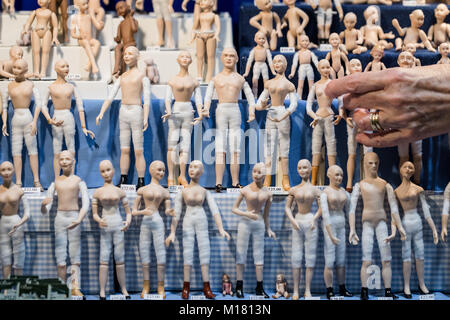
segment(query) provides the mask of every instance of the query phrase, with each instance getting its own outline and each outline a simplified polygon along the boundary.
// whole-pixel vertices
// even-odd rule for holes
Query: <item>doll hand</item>
[[[220,42],[220,38],[218,33],[217,32],[214,36],[214,38],[218,44]]]
[[[351,230],[349,236],[349,243],[351,243],[353,245],[357,245],[357,244],[359,241],[359,239],[355,231],[353,230]]]
[[[395,234],[391,234],[391,235],[386,238],[385,238],[384,242],[387,243],[388,243],[394,239],[395,238]]]
[[[165,246],[168,247],[169,247],[171,243],[174,243],[175,239],[175,235],[174,233],[170,233],[168,237],[166,238],[165,242]]]
[[[121,41],[122,40],[118,37],[114,37],[114,41],[117,43],[120,43]]]
[[[288,75],[288,78],[291,79],[294,77],[295,73],[292,73]]]
[[[250,72],[245,72],[243,75],[244,78],[248,77],[249,73]]]
[[[264,27],[262,27],[258,30],[263,33],[264,33],[265,36],[269,35],[268,34],[268,30]]]
[[[274,238],[272,239],[276,240],[276,235],[270,228],[268,229],[267,230],[267,231],[269,238]]]
[[[143,126],[142,132],[145,132],[147,130],[148,126],[148,121],[149,120],[145,119],[143,125]]]
[[[169,8],[169,13],[172,14],[174,13],[173,4],[171,5],[169,5],[168,10]]]
[[[298,231],[299,229],[300,231],[300,228],[296,220],[294,219],[290,220],[290,221],[294,229]]]
[[[354,128],[354,123],[353,125],[352,117],[348,117],[345,119],[348,126],[352,128]]]
[[[258,214],[256,214],[254,210],[250,211],[247,211],[246,216],[248,218],[256,221],[258,218]]]
[[[81,221],[77,220],[76,220],[72,222],[73,223],[66,228],[69,230],[71,230],[75,228],[80,225]],[[105,224],[106,226],[106,223]]]
[[[281,26],[278,30],[277,28],[277,36],[280,38],[284,37],[283,36],[281,29]]]
[[[20,226],[20,224],[16,224],[16,226],[15,224],[9,232],[8,231],[8,236],[12,236],[15,232]]]
[[[311,231],[315,229],[316,225],[316,221],[314,218],[310,223],[310,229]]]
[[[343,19],[343,12],[339,12],[339,20],[342,21]]]
[[[340,241],[339,239],[334,236],[331,236],[330,238],[332,242],[334,245],[338,245]]]
[[[175,212],[174,208],[170,208],[165,210],[165,214],[168,216],[174,217],[175,216]]]
[[[433,242],[436,246],[437,245],[439,240],[437,231],[435,228],[433,231]]]
[[[316,125],[319,119],[317,118],[313,120],[310,124],[310,125],[313,129]]]
[[[267,99],[261,100],[261,110],[265,110],[270,106],[268,102],[269,102],[269,98],[265,98]]]
[[[201,116],[207,118],[209,118],[209,109],[205,109],[203,108],[201,112]]]
[[[406,230],[405,232],[404,228],[399,228],[398,230],[400,234],[400,237],[402,241],[406,240]]]
[[[161,118],[163,119],[163,123],[165,123],[166,120],[171,116],[171,112],[166,112]]]
[[[52,44],[57,45],[55,46],[60,46],[60,43],[58,39],[56,37],[54,40],[53,38]]]
[[[267,115],[267,119],[269,119],[271,121],[276,122],[280,122],[278,118],[272,118],[271,116]]]
[[[96,120],[96,125],[99,125],[101,120],[102,120],[103,116],[104,115],[100,113],[97,117]]]
[[[298,28],[297,26],[296,33],[297,35],[301,35],[303,33],[304,29],[300,26]]]
[[[388,39],[394,39],[395,37],[395,36],[391,30],[390,32],[386,33],[385,32],[385,37]]]
[[[285,22],[284,21],[281,25],[280,29],[282,29],[286,27],[287,27],[287,23]]]
[[[41,206],[41,213],[45,214],[47,213],[47,209],[46,207],[50,202],[51,204],[52,199],[50,198],[46,198],[42,201]]]
[[[95,135],[92,131],[85,128],[82,129],[84,134],[86,135],[84,136],[88,136],[88,134],[91,139],[95,139]]]
[[[7,126],[5,122],[2,127],[2,132],[3,136],[9,136],[8,132],[7,131]]]
[[[200,116],[196,118],[194,118],[194,122],[193,120],[192,125],[194,125],[194,126],[202,122],[203,117],[200,113]]]
[[[36,123],[32,122],[31,125],[31,135],[34,136],[37,134],[37,128]]]
[[[255,120],[255,116],[254,112],[252,113],[250,113],[248,118],[247,123],[249,123]]]
[[[130,225],[131,224],[127,221],[123,221],[123,223],[124,227],[120,230],[124,232],[127,231]]]
[[[337,114],[336,118],[333,123],[335,126],[338,125],[342,118],[342,116],[338,115]]]
[[[447,228],[442,228],[441,234],[441,238],[442,242],[446,242],[446,238],[448,234],[447,233]]]
[[[57,120],[55,117],[51,119],[50,118],[49,123],[52,125],[54,125],[58,127],[62,125],[64,122],[64,120]]]
[[[181,6],[182,10],[186,12],[187,10],[187,6],[186,5],[188,1],[183,1],[182,5]]]
[[[221,230],[219,230],[219,234],[223,237],[227,239],[229,241],[231,238],[229,234],[223,229]]]
[[[107,223],[106,222],[103,218],[99,220],[98,223],[100,228],[104,228],[107,227]]]

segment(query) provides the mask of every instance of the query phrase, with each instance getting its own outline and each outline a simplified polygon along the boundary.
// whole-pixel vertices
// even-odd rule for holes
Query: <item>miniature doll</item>
[[[146,75],[149,79],[152,85],[153,84],[159,84],[160,78],[160,77],[157,64],[154,62],[153,58],[149,57],[148,58],[144,60],[144,62],[146,66]]]
[[[67,82],[65,79],[69,72],[69,65],[65,60],[61,59],[55,63],[55,70],[57,74],[57,80],[48,87],[47,93],[44,97],[42,105],[42,113],[52,128],[53,141],[54,167],[54,171],[55,177],[60,176],[59,157],[62,149],[63,137],[65,140],[67,148],[75,157],[75,123],[74,118],[71,112],[72,95],[75,99],[83,134],[94,140],[95,134],[86,128],[85,114],[82,100],[77,89],[76,84]],[[49,115],[48,104],[49,97],[52,99],[54,110],[53,118]]]
[[[411,24],[411,26],[406,28],[401,28],[397,19],[395,17],[392,21],[392,24],[397,31],[400,37],[396,38],[395,41],[396,51],[401,50],[403,45],[405,45],[409,43],[413,43],[416,47],[421,48],[425,48],[431,52],[435,52],[435,49],[433,48],[424,31],[420,29],[424,22],[424,14],[422,10],[416,9],[409,15]],[[420,39],[421,43],[418,43]]]
[[[191,147],[191,136],[193,125],[201,123],[203,118],[202,111],[203,107],[203,103],[199,85],[199,82],[189,75],[188,69],[192,61],[190,53],[186,51],[181,51],[177,59],[180,69],[179,73],[173,78],[168,83],[165,101],[166,112],[162,117],[164,123],[168,119],[169,125],[167,158],[168,172],[168,185],[171,186],[175,185],[174,172],[174,165],[179,159],[180,169],[180,173],[177,182],[185,187],[189,184],[186,179],[186,167]],[[199,118],[194,119],[194,110],[191,101],[193,94]],[[175,102],[171,108],[173,98]],[[177,146],[179,146],[179,153],[177,153]]]
[[[217,44],[220,40],[219,36],[220,32],[220,16],[212,11],[214,4],[213,0],[199,0],[200,12],[196,18],[194,18],[193,38],[196,42],[197,68],[197,77],[203,79],[204,69],[204,61],[206,56],[207,62],[207,67],[205,81],[209,82],[213,76],[215,67],[215,57]]]
[[[414,56],[416,52],[416,46],[414,44],[410,43],[406,45],[405,44],[403,51],[407,51],[411,53],[413,55],[414,59],[414,65],[412,66],[421,66],[421,62],[420,59],[414,57]]]
[[[289,180],[289,160],[290,138],[290,121],[289,117],[297,108],[297,97],[294,85],[285,77],[285,73],[287,66],[287,60],[283,55],[278,55],[274,58],[273,63],[276,73],[275,78],[268,80],[257,104],[257,110],[262,110],[267,109],[267,100],[270,95],[271,105],[266,120],[266,126],[265,130],[267,143],[265,147],[265,154],[266,176],[264,186],[271,187],[271,181],[273,162],[276,158],[275,148],[276,142],[273,140],[277,137],[282,171],[282,185],[284,190],[287,191],[290,189]],[[287,109],[284,106],[285,97],[289,95],[290,105]]]
[[[34,86],[33,82],[26,80],[25,76],[28,70],[28,66],[26,60],[19,59],[14,62],[13,67],[14,80],[10,81],[7,88],[3,93],[2,102],[3,106],[2,117],[3,123],[2,132],[4,136],[8,136],[7,130],[8,102],[10,96],[14,112],[11,124],[11,144],[14,166],[16,177],[16,184],[22,188],[22,157],[23,139],[25,141],[30,161],[30,165],[33,175],[34,187],[39,187],[43,192],[39,177],[39,165],[36,133],[37,135],[37,122],[41,108],[41,102],[38,89]],[[31,103],[33,97],[35,106],[33,117],[29,108]]]
[[[331,74],[331,79],[341,78],[348,74],[348,60],[347,56],[344,51],[340,50],[341,41],[339,35],[336,33],[332,33],[329,38],[329,42],[332,47],[331,51],[327,53],[326,58],[324,58],[330,62],[331,70],[330,68]],[[345,64],[345,69],[343,68]]]
[[[60,25],[62,30],[63,38],[63,42],[66,43],[69,41],[68,34],[68,0],[50,0],[49,8],[56,16],[58,21],[58,25]]]
[[[66,262],[68,248],[71,266],[72,284],[72,296],[83,296],[80,290],[80,274],[81,252],[81,229],[80,225],[89,210],[89,196],[87,187],[84,181],[79,177],[73,174],[73,168],[75,160],[71,152],[65,150],[60,153],[59,164],[62,170],[62,175],[57,177],[47,190],[47,196],[42,202],[41,207],[41,211],[44,215],[49,212],[52,206],[54,197],[56,192],[58,197],[58,201],[56,217],[54,222],[55,238],[55,251],[58,277],[65,282],[67,273]],[[80,210],[78,198],[81,192],[82,205]]]
[[[450,204],[450,182],[449,182],[446,187],[443,195],[444,201],[443,199],[443,204],[441,226],[441,240],[446,243],[446,238],[448,234],[447,229]]]
[[[232,188],[239,188],[243,187],[239,183],[239,172],[240,168],[239,155],[241,148],[241,113],[238,103],[240,94],[243,89],[247,99],[249,111],[249,118],[247,122],[252,122],[255,118],[255,100],[250,87],[243,77],[235,71],[235,67],[238,60],[238,56],[235,48],[226,48],[222,51],[221,58],[224,69],[209,82],[204,101],[203,117],[209,117],[209,113],[213,95],[215,90],[217,91],[218,101],[216,112],[216,135],[215,140],[216,174],[216,192],[220,192],[224,189],[222,183],[225,167],[226,139],[227,135],[231,154],[230,168],[232,179]]]
[[[280,19],[277,13],[272,11],[272,0],[256,0],[255,4],[260,11],[257,15],[253,17],[249,20],[249,24],[254,27],[260,32],[264,35],[265,40],[264,45],[267,49],[268,46],[272,51],[276,50],[277,46],[278,37],[282,38],[281,25]],[[275,23],[275,29],[274,26],[274,21]]]
[[[138,24],[137,20],[133,18],[134,11],[130,9],[124,1],[118,1],[115,6],[117,15],[123,17],[123,19],[120,23],[117,29],[117,35],[114,39],[117,44],[114,50],[115,54],[115,62],[113,72],[113,78],[117,78],[116,79],[126,71],[126,64],[123,58],[126,49],[131,46],[136,46],[136,42],[134,38],[134,34],[138,32]]]
[[[339,114],[343,117],[346,122],[347,132],[347,144],[348,148],[347,171],[347,180],[346,191],[352,193],[353,183],[353,179],[355,170],[356,154],[357,144],[356,140],[356,136],[357,132],[356,125],[353,120],[353,110],[348,116],[343,107],[343,103],[342,99],[338,99],[339,103]],[[357,59],[353,59],[349,61],[350,70],[350,74],[358,72],[362,72],[362,67],[361,62]],[[374,150],[370,147],[363,146],[364,154],[365,154]]]
[[[193,15],[196,16],[200,11],[199,1],[200,2],[199,0],[191,0],[193,1],[194,1],[194,10]],[[181,5],[182,10],[186,12],[187,10],[187,4],[190,0],[183,0],[182,4]],[[214,2],[213,11],[217,12],[217,10],[218,0],[214,0]]]
[[[260,75],[262,75],[264,83],[265,84],[269,78],[268,68],[266,63],[266,59],[271,70],[272,74],[275,74],[272,63],[272,55],[269,49],[264,46],[266,42],[266,38],[264,34],[259,30],[255,35],[254,39],[257,44],[250,52],[246,65],[245,72],[243,77],[247,77],[250,71],[251,66],[254,60],[255,62],[253,69],[252,85],[253,95],[256,97],[258,93],[258,84]]]
[[[150,81],[143,73],[138,70],[137,65],[139,54],[139,50],[133,46],[125,48],[123,59],[129,69],[117,79],[108,97],[103,104],[100,112],[96,119],[96,124],[98,125],[120,89],[122,94],[121,105],[119,113],[119,125],[121,154],[120,165],[121,177],[119,185],[128,184],[128,173],[130,165],[130,140],[132,137],[134,151],[136,160],[136,167],[138,175],[138,182],[136,186],[136,190],[144,185],[145,168],[146,166],[143,151],[143,132],[148,128],[148,119],[150,104]],[[143,107],[141,103],[141,95],[143,98]]]
[[[355,24],[356,26],[357,19],[356,15],[352,12],[348,12],[344,18],[344,24],[346,29],[339,34],[341,40],[345,45],[345,49],[349,52],[355,54],[359,54],[363,53],[367,51],[366,47],[362,46],[364,39],[360,30],[355,29]]]
[[[304,30],[309,21],[308,15],[302,10],[296,7],[295,4],[296,0],[283,0],[283,3],[288,6],[288,9],[282,20],[284,21],[281,26],[281,30],[282,29],[288,26],[287,38],[289,47],[297,48],[298,42],[299,44],[299,39],[300,35],[305,34]]]
[[[370,54],[373,59],[371,62],[369,62],[364,70],[364,72],[377,71],[385,70],[387,68],[381,60],[383,58],[384,54],[384,50],[383,46],[379,45],[376,45],[371,49]]]
[[[350,197],[349,193],[340,187],[343,177],[343,171],[338,165],[329,166],[327,173],[330,183],[323,191],[320,196],[320,206],[322,213],[322,226],[324,237],[324,253],[325,257],[324,280],[327,290],[326,294],[328,299],[334,296],[333,285],[333,269],[336,265],[336,270],[339,286],[339,295],[346,297],[354,296],[345,288],[345,256],[346,250],[345,217],[349,210],[350,204]]]
[[[144,283],[141,298],[145,298],[145,295],[150,292],[150,251],[153,237],[155,251],[157,260],[157,276],[158,282],[157,293],[165,299],[164,281],[165,277],[166,255],[166,251],[164,245],[164,240],[165,232],[164,223],[159,213],[158,209],[163,202],[165,206],[165,214],[169,216],[175,216],[175,211],[171,207],[170,196],[169,192],[160,185],[160,180],[164,177],[165,171],[164,163],[160,161],[153,161],[148,168],[151,175],[151,183],[139,189],[134,204],[132,212],[133,216],[143,215],[141,226],[139,242],[139,249],[142,267]],[[144,209],[138,210],[142,202],[144,203]]]
[[[222,292],[223,296],[230,295],[230,296],[234,296],[234,295],[232,287],[232,283],[228,274],[224,273],[222,277]]]
[[[108,266],[113,247],[114,247],[114,258],[117,277],[123,295],[128,299],[131,299],[126,289],[124,241],[124,232],[128,230],[132,217],[125,192],[112,184],[114,173],[114,169],[112,163],[108,160],[102,160],[99,165],[99,170],[105,184],[100,188],[96,189],[92,197],[92,209],[93,219],[99,224],[100,230],[100,259],[99,274],[100,292],[99,294],[100,300],[106,300],[106,293],[105,291],[109,270]],[[126,220],[123,222],[119,208],[119,202],[121,202],[126,214]],[[99,214],[99,206],[102,212],[101,217]]]
[[[98,76],[99,70],[96,62],[96,58],[99,52],[100,46],[101,46],[100,41],[92,37],[93,31],[92,25],[97,31],[101,30],[104,26],[100,21],[96,20],[94,13],[88,9],[88,0],[77,0],[76,3],[79,8],[79,12],[71,17],[71,37],[78,40],[78,44],[83,47],[87,55],[89,62],[85,70],[95,76]]]
[[[172,31],[172,27],[171,14],[174,12],[173,7],[173,0],[152,0],[152,4],[157,20],[156,20],[159,37],[158,44],[161,47],[165,45],[165,40],[164,33],[166,30],[168,37],[168,48],[175,48],[174,41]],[[140,11],[138,1],[136,1],[136,9]],[[142,5],[141,5],[143,10],[143,1],[141,1]]]
[[[50,0],[38,0],[38,4],[40,7],[32,12],[23,28],[22,33],[32,30],[32,39],[33,65],[33,72],[35,77],[40,78],[45,77],[48,64],[50,51],[52,44],[59,46],[60,44],[57,38],[57,32],[58,24],[56,15],[48,8]],[[36,18],[36,23],[33,28],[31,26]],[[42,57],[41,54],[41,48],[42,50]]]
[[[30,214],[29,202],[23,190],[12,181],[14,170],[13,164],[8,161],[0,163],[0,175],[4,183],[0,187],[0,210],[1,214],[0,225],[0,243],[1,261],[3,269],[3,279],[8,279],[11,273],[13,267],[13,275],[22,275],[25,262],[25,244],[24,231],[22,226],[29,220]],[[22,204],[23,216],[19,217],[19,205]]]
[[[15,0],[2,0],[2,10],[6,12],[11,15],[14,15],[15,13]]]
[[[0,61],[0,76],[7,79],[10,79],[15,77],[13,73],[13,66],[16,61],[20,59],[23,59],[23,51],[21,47],[14,45],[16,46],[12,46],[9,50],[9,54],[10,60]],[[32,76],[30,75],[25,75],[26,78]]]
[[[363,26],[359,29],[362,33],[364,41],[364,46],[370,49],[376,45],[381,45],[385,49],[389,49],[393,48],[393,44],[385,40],[388,39],[394,39],[395,37],[392,32],[385,33],[379,24],[380,15],[378,6],[370,5],[364,10],[363,14],[367,24]]]
[[[30,46],[31,44],[31,30],[27,30],[29,31],[23,32],[21,34],[19,40],[16,41],[16,44],[19,46]]]
[[[276,279],[276,292],[273,296],[272,294],[272,298],[277,299],[282,296],[288,299],[290,296],[287,290],[287,282],[284,275],[282,274],[277,274]]]
[[[450,25],[444,21],[449,13],[448,6],[442,3],[436,6],[434,10],[436,20],[436,24],[431,26],[428,30],[428,39],[434,47],[439,47],[440,44],[448,42],[450,38]]]
[[[343,21],[342,20],[344,16],[341,4],[339,0],[324,0],[318,1],[318,5],[314,0],[305,0],[312,8],[314,11],[317,7],[317,21],[318,35],[319,43],[325,43],[330,36],[330,30],[332,22],[332,13],[333,15],[332,7],[333,1],[339,16],[339,21]]]
[[[202,204],[206,201],[216,224],[220,235],[230,241],[230,236],[223,228],[220,212],[214,199],[208,190],[199,185],[199,180],[204,171],[203,165],[199,160],[195,160],[190,163],[188,171],[190,179],[189,185],[177,194],[175,201],[175,210],[176,216],[172,218],[171,229],[170,234],[165,241],[166,247],[175,241],[175,232],[182,213],[183,203],[185,204],[186,212],[183,221],[183,246],[184,280],[182,295],[183,299],[189,299],[190,281],[190,274],[193,263],[194,245],[195,237],[197,237],[198,248],[199,252],[202,278],[203,278],[203,293],[207,299],[214,299],[215,297],[210,288],[209,275],[210,253],[210,246],[208,226],[208,220]]]
[[[355,184],[351,197],[351,202],[349,216],[349,223],[350,227],[349,242],[356,245],[359,240],[355,230],[356,210],[359,197],[361,194],[363,200],[362,221],[362,253],[361,282],[361,300],[368,300],[369,298],[367,283],[369,275],[366,270],[372,263],[373,238],[376,233],[376,236],[382,263],[382,273],[385,289],[385,297],[398,298],[391,292],[391,280],[392,276],[391,265],[391,251],[390,242],[395,236],[397,227],[401,235],[401,239],[405,241],[406,233],[401,223],[394,191],[391,185],[384,180],[378,177],[379,158],[377,154],[373,152],[368,152],[364,158],[364,179]],[[387,196],[391,212],[391,219],[396,228],[392,228],[392,234],[388,236],[387,217],[384,207],[384,201]]]
[[[289,79],[293,78],[299,64],[298,73],[298,82],[297,93],[299,98],[302,99],[303,88],[304,80],[307,78],[310,91],[312,87],[314,82],[314,72],[310,62],[313,62],[317,70],[318,68],[318,58],[313,52],[308,49],[310,43],[308,35],[301,35],[299,39],[299,43],[300,49],[294,54],[291,72],[288,77]]]
[[[320,190],[309,182],[312,169],[311,164],[308,159],[301,159],[297,165],[297,170],[302,180],[300,184],[290,189],[285,206],[285,213],[292,225],[292,268],[294,285],[292,299],[299,300],[299,292],[300,270],[302,266],[303,255],[305,258],[305,265],[306,269],[305,276],[305,297],[311,297],[311,293],[310,288],[313,275],[316,258],[318,235],[317,219],[321,216],[320,209],[315,214],[311,213],[312,206],[314,201],[319,205]],[[292,210],[294,200],[297,205],[298,211],[294,218]]]
[[[449,54],[450,52],[450,45],[448,42],[444,42],[439,45],[438,50],[441,55],[441,59],[436,63],[438,64],[450,64]]]
[[[104,25],[105,11],[101,5],[101,0],[88,0],[90,15],[93,15],[95,20],[97,21],[97,23],[101,25],[101,31],[104,27]],[[103,0],[103,4],[108,5],[109,4],[109,0]],[[98,34],[98,31],[94,33]],[[97,35],[93,37],[97,38]]]
[[[263,287],[264,246],[264,237],[266,229],[270,238],[276,239],[275,233],[271,230],[269,218],[270,209],[272,202],[272,194],[263,184],[264,179],[266,172],[264,163],[258,163],[253,166],[252,175],[253,182],[242,189],[233,206],[232,212],[239,216],[238,228],[236,244],[236,295],[239,299],[244,297],[243,284],[243,278],[244,270],[247,259],[247,253],[250,235],[252,235],[253,241],[253,256],[255,267],[257,284],[255,290],[256,294],[265,298],[269,298]],[[244,198],[247,206],[247,211],[240,210],[239,207]]]
[[[321,75],[321,79],[314,84],[309,93],[306,106],[307,114],[314,120],[309,124],[313,128],[312,143],[312,184],[316,186],[318,170],[320,162],[322,143],[322,136],[325,136],[326,145],[328,157],[328,162],[329,166],[336,164],[336,140],[335,136],[334,125],[337,125],[341,119],[341,115],[337,116],[336,120],[334,120],[335,115],[331,107],[332,100],[325,95],[324,91],[327,85],[331,81],[329,78],[331,68],[329,63],[326,59],[319,60],[319,66],[318,70]],[[317,99],[318,107],[316,112],[312,111],[312,106],[315,99]]]
[[[420,178],[422,166],[422,140],[417,140],[419,141],[412,142],[411,145],[414,167],[416,168],[413,180],[416,184],[420,184]],[[412,54],[408,51],[404,51],[399,54],[398,59],[398,65],[402,68],[412,68],[414,65],[414,58]],[[401,143],[398,145],[399,163],[399,169],[405,161],[409,160],[409,147],[410,143]]]
[[[420,293],[425,294],[429,293],[424,281],[424,246],[422,226],[422,222],[417,210],[417,206],[420,199],[424,217],[433,232],[433,241],[436,246],[438,242],[438,234],[430,213],[429,207],[426,200],[423,188],[411,182],[410,178],[414,175],[415,168],[412,162],[405,161],[400,168],[400,173],[402,181],[399,187],[395,190],[395,194],[404,212],[404,216],[402,222],[406,232],[406,240],[402,242],[403,275],[404,279],[404,296],[408,299],[412,298],[410,287],[412,241],[414,245],[416,263],[415,263]]]

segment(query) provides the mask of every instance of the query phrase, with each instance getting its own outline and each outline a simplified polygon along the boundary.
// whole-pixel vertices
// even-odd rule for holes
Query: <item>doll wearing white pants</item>
[[[1,262],[3,266],[13,266],[14,269],[21,269],[23,270],[25,262],[25,243],[23,226],[19,227],[10,237],[8,233],[12,230],[15,225],[19,224],[22,220],[18,214],[9,216],[1,215],[0,220],[0,252]],[[23,216],[29,216],[29,203],[26,195],[23,195],[21,199],[24,212]]]
[[[332,8],[328,8],[324,10],[323,8],[319,7],[318,6],[317,13],[317,24],[319,25],[323,25],[330,26],[332,22]]]
[[[336,142],[334,125],[333,123],[334,119],[334,115],[330,115],[322,119],[319,117],[315,127],[313,128],[312,141],[312,154],[320,154],[322,146],[322,137],[325,136],[326,147],[327,149],[327,154],[330,156],[336,156],[337,153],[336,148]]]
[[[413,156],[422,156],[422,140],[420,140],[410,143],[402,143],[398,145],[398,153],[400,158],[409,158],[409,145],[411,145],[412,152]]]
[[[139,245],[139,249],[141,260],[142,265],[149,265],[151,261],[150,252],[152,241],[152,237],[153,239],[157,262],[158,265],[164,265],[166,262],[166,252],[164,244],[164,223],[161,217],[158,212],[154,212],[151,216],[144,215],[142,220],[140,232]]]
[[[162,18],[165,20],[171,19],[171,17],[169,9],[169,1],[167,0],[152,0],[152,5],[157,18]]]
[[[106,214],[103,210],[102,218],[108,226],[100,229],[100,264],[108,264],[110,259],[111,254],[114,246],[114,258],[116,264],[122,264],[125,262],[124,255],[124,232],[122,231],[123,225],[123,221],[118,208],[115,208],[115,212],[111,214]]]
[[[239,219],[237,236],[236,249],[236,264],[246,265],[247,256],[247,251],[248,249],[250,236],[252,236],[253,244],[253,257],[255,265],[264,265],[264,243],[265,225],[263,217],[259,212],[257,220],[253,220],[246,217],[240,217]]]
[[[298,79],[299,83],[305,80],[306,79],[310,81],[314,81],[314,72],[312,67],[311,64],[300,64],[300,66],[298,69]],[[292,69],[295,70],[297,69],[299,62],[299,54],[297,51],[294,55],[293,60],[292,59],[293,63]],[[316,67],[318,66],[318,59],[316,55],[311,51],[310,53],[312,62],[313,62]]]
[[[356,125],[353,120],[353,127],[349,126],[348,124],[346,125],[348,138],[347,137],[348,154],[351,155],[356,155],[356,150],[357,146],[356,137],[357,132],[356,128]],[[364,154],[374,151],[372,147],[367,147],[363,145]]]
[[[254,80],[258,80],[260,76],[261,74],[264,80],[270,79],[269,78],[268,67],[265,61],[255,61],[253,68],[253,75],[252,79]],[[252,49],[249,54],[248,61],[247,59],[247,64],[249,64],[253,63],[254,59],[254,49]],[[269,49],[266,49],[266,53],[268,64],[271,65],[272,63],[272,55]]]
[[[292,229],[292,259],[292,268],[301,268],[303,259],[303,251],[305,251],[305,264],[306,268],[314,268],[316,260],[316,256],[318,236],[318,230],[317,226],[311,231],[311,222],[315,216],[311,213],[304,214],[296,213],[295,219],[299,227],[299,230]]]

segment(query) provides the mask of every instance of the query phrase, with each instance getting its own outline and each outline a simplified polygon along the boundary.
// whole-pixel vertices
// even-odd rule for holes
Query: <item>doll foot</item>
[[[188,299],[189,297],[190,282],[184,282],[183,284],[182,295],[182,299]]]
[[[399,299],[398,298],[395,294],[392,293],[391,288],[386,288],[385,291],[385,297],[390,297],[395,300],[395,299]]]
[[[120,187],[121,187],[122,184],[128,184],[128,175],[121,175],[121,177],[119,183],[115,186]]]
[[[264,290],[263,285],[263,281],[257,281],[257,285],[255,291],[256,295],[263,296],[264,296],[265,299],[269,298],[269,296],[267,294]]]
[[[145,182],[144,177],[139,177],[138,180],[138,182],[136,186],[136,190],[137,190],[142,187],[145,186]]]
[[[148,280],[144,280],[143,287],[140,297],[142,298],[140,299],[144,299],[146,294],[149,294],[150,290],[150,281]]]
[[[348,297],[352,297],[354,295],[346,289],[345,285],[340,285],[339,288],[339,292],[340,296]]]
[[[368,288],[362,287],[361,290],[360,300],[369,300]]]
[[[164,283],[163,281],[159,281],[158,284],[157,290],[157,294],[162,296],[163,298],[164,300],[166,296],[165,297]]]
[[[236,285],[236,297],[239,298],[244,298],[243,287],[243,281],[241,280],[237,280]]]
[[[299,300],[299,294],[298,293],[294,293],[292,296],[292,300]]]
[[[217,184],[215,187],[215,191],[218,193],[219,193],[222,191],[226,189],[221,185],[223,184]]]
[[[422,289],[419,285],[418,290],[420,295],[426,295],[430,293],[428,289],[425,287],[423,288],[426,290],[422,290]]]
[[[288,175],[283,175],[282,180],[282,186],[285,191],[289,191],[290,190],[289,177]]]
[[[410,293],[403,292],[403,296],[407,299],[412,299],[412,294]]]
[[[210,288],[210,283],[208,282],[204,282],[203,285],[203,292],[206,298],[209,299],[214,299],[216,297],[212,292]]]
[[[181,176],[179,176],[178,179],[178,184],[182,185],[183,187],[187,187],[188,185],[188,183],[185,177]]]
[[[34,183],[34,187],[39,188],[40,190],[40,192],[44,192],[44,190],[40,182],[41,181],[35,181]]]
[[[174,42],[173,39],[169,39],[168,44],[168,48],[172,49],[175,48]]]
[[[327,290],[326,295],[328,300],[330,300],[332,296],[333,298],[335,295],[333,289],[333,287],[331,287],[327,288]]]
[[[266,187],[270,187],[271,185],[271,175],[266,175],[264,182],[264,186]]]
[[[272,296],[273,299],[278,299],[280,296],[278,293],[273,295]]]
[[[72,296],[79,296],[83,297],[83,300],[86,300],[86,298],[81,292],[78,288],[73,288],[71,292]]]
[[[232,188],[240,188],[238,189],[245,187],[239,183],[235,184],[237,185],[232,186]]]
[[[99,295],[99,300],[106,300],[106,296],[103,296]]]

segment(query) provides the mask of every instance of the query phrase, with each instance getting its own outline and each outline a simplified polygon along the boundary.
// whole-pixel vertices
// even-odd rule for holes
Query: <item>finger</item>
[[[383,90],[376,90],[378,91],[373,91],[365,93],[357,93],[345,94],[343,97],[343,104],[345,109],[352,111],[358,108],[369,109],[380,109],[380,106],[384,106],[389,99],[388,98],[387,93]]]
[[[360,94],[383,89],[388,81],[388,75],[390,75],[390,70],[384,70],[386,71],[372,72],[358,72],[340,79],[333,80],[326,86],[325,90],[325,94],[331,98],[336,98],[342,95],[349,93],[356,93]]]
[[[400,131],[396,130],[382,133],[366,133],[362,132],[357,134],[356,137],[357,142],[369,147],[383,148],[396,146],[402,143],[410,142],[414,142],[416,140],[412,134],[412,130],[405,129]]]

